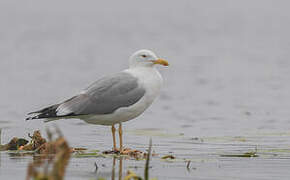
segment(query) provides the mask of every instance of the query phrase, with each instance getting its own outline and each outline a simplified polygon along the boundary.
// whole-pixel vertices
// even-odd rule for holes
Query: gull
[[[113,151],[123,153],[122,123],[133,119],[142,114],[153,102],[160,92],[164,80],[155,65],[169,66],[167,61],[158,57],[155,53],[149,50],[139,50],[132,55],[129,59],[129,68],[115,74],[106,76],[96,81],[78,94],[67,100],[34,112],[28,113],[29,117],[25,120],[41,119],[45,119],[45,121],[52,121],[62,119],[77,118],[91,124],[111,126],[113,141]],[[115,134],[116,130],[115,125],[119,123],[119,130],[118,128],[120,148],[118,150],[116,146],[116,139]]]

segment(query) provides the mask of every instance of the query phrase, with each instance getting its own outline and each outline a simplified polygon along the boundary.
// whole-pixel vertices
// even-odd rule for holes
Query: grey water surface
[[[0,5],[0,128],[2,128],[2,144],[7,142],[14,136],[27,138],[27,134],[39,129],[44,133],[45,127],[53,127],[56,123],[72,147],[84,147],[89,149],[108,150],[113,146],[109,127],[89,125],[77,119],[62,120],[50,123],[39,121],[24,121],[26,113],[69,98],[102,76],[124,70],[128,65],[128,58],[134,51],[145,48],[153,50],[161,57],[169,61],[170,67],[159,67],[165,81],[164,87],[159,97],[150,108],[141,116],[124,124],[124,138],[126,146],[144,151],[147,149],[150,136],[153,141],[153,151],[159,155],[152,158],[150,176],[160,180],[169,179],[290,179],[290,50],[290,2],[286,1],[255,0],[233,1],[228,0],[212,1],[181,0],[177,1],[160,0],[132,1],[33,1],[15,1],[1,0]],[[65,179],[97,179],[101,177],[108,179],[119,179],[120,164],[122,179],[129,169],[138,174],[143,175],[145,161],[122,159],[89,157],[91,158],[72,158],[68,167]],[[6,152],[0,152],[0,179],[25,179],[27,164],[33,160],[32,156],[15,157]],[[258,157],[230,157],[222,155],[241,154],[255,150]],[[173,154],[176,160],[161,160],[160,156]],[[95,171],[95,162],[99,168]],[[113,172],[115,163],[115,177]],[[190,164],[187,169],[188,160]]]

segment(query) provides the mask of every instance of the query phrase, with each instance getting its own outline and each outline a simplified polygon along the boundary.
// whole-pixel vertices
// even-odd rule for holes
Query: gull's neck
[[[141,65],[139,64],[133,64],[135,63],[129,65],[129,69],[134,68],[144,68],[142,67],[149,68],[155,68],[154,64],[148,63],[145,64],[145,63]]]
[[[162,81],[163,78],[162,77],[158,70],[155,66],[149,66],[151,67],[145,66],[137,66],[139,67],[135,67],[124,70],[124,72],[126,72],[131,74],[136,77],[138,77],[142,79],[148,79],[146,78],[153,79],[151,78],[156,79],[160,79]]]
[[[158,71],[156,67],[153,65],[148,65],[144,66],[131,66],[127,69],[129,70],[136,71],[134,70],[139,71]]]
[[[123,71],[128,72],[136,74],[148,74],[146,73],[151,74],[157,74],[155,73],[159,74],[159,73],[158,69],[154,66],[131,66],[127,69]]]

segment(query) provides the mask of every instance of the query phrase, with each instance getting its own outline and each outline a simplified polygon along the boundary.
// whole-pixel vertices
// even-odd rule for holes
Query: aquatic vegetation
[[[106,155],[96,152],[88,152],[80,151],[76,151],[74,155],[73,156],[73,157],[80,158],[96,157],[104,157],[105,159]]]
[[[23,138],[19,138],[16,137],[12,138],[9,142],[9,143],[2,145],[0,145],[0,151],[14,150],[18,150],[21,146],[22,147],[28,143],[29,141]]]
[[[152,140],[150,139],[148,151],[148,154],[146,158],[146,161],[144,170],[144,180],[149,180],[149,168],[150,159],[151,155],[152,147]],[[127,172],[127,176],[123,179],[126,180],[143,180],[143,178],[140,176],[136,175],[133,171],[129,170]],[[155,179],[150,179],[151,180],[157,180]]]
[[[103,151],[103,154],[110,155],[110,154],[113,155],[120,155],[135,159],[135,160],[139,160],[146,159],[148,155],[146,152],[143,152],[141,151],[128,148],[124,149],[121,155],[119,151],[110,150],[108,151]]]
[[[35,130],[32,136],[28,135],[31,139],[30,143],[27,139],[15,137],[10,140],[9,143],[8,143],[4,145],[0,145],[0,150],[4,151],[11,150],[19,150],[30,151],[34,151],[40,153],[44,148],[44,146],[42,146],[46,143],[46,139],[41,136],[40,131],[37,130],[36,132]]]
[[[58,129],[57,128],[56,133],[57,137],[54,139],[52,139],[52,133],[48,130],[47,133],[49,138],[48,142],[43,144],[38,148],[41,153],[41,155],[39,159],[32,162],[28,165],[27,175],[26,180],[32,179],[37,180],[62,180],[64,177],[65,171],[69,161],[71,154],[71,149],[66,141]],[[40,137],[42,136],[37,136]]]
[[[125,180],[133,180],[131,179],[136,180],[142,180],[142,178],[141,177],[136,175],[133,171],[128,170],[127,175],[124,179]]]
[[[223,157],[259,157],[259,155],[257,155],[257,151],[252,151],[248,152],[240,154],[223,154],[219,156]]]
[[[34,131],[34,132],[32,136],[28,135],[31,139],[30,143],[24,146],[20,147],[19,146],[19,150],[32,151],[34,151],[38,153],[43,153],[43,152],[45,149],[46,139],[42,137],[40,132],[41,131],[38,130]]]
[[[2,129],[0,129],[0,151],[14,150],[18,150],[21,147],[27,144],[29,141],[23,138],[19,138],[15,137],[10,140],[9,143],[2,145],[1,146],[1,141]]]
[[[166,155],[162,157],[160,158],[162,159],[174,159],[176,158],[172,155]]]
[[[229,160],[234,162],[239,161],[247,161],[247,158],[255,158],[259,157],[258,160],[273,159],[283,159],[289,157],[289,145],[285,143],[283,146],[267,145],[253,143],[253,138],[249,136],[227,136],[212,138],[214,137],[204,137],[204,143],[189,144],[193,141],[187,137],[182,138],[184,145],[179,143],[177,148],[169,151],[160,151],[157,146],[155,147],[160,155],[154,156],[153,150],[143,150],[141,151],[129,149],[123,154],[112,151],[102,151],[102,149],[88,149],[84,146],[81,148],[75,148],[67,147],[66,154],[58,155],[60,150],[56,150],[56,144],[63,144],[63,142],[55,142],[63,136],[58,129],[56,132],[47,131],[48,138],[42,138],[40,131],[35,131],[27,138],[29,141],[22,143],[16,140],[21,138],[11,139],[14,144],[12,149],[7,151],[8,157],[13,157],[25,155],[32,156],[35,161],[29,164],[27,175],[29,179],[39,179],[44,178],[52,180],[57,177],[66,178],[70,178],[70,173],[64,177],[69,158],[81,158],[79,159],[73,159],[72,163],[86,162],[86,158],[91,163],[85,164],[86,168],[91,169],[92,163],[96,158],[97,170],[93,173],[89,174],[90,178],[102,180],[113,178],[123,180],[154,180],[148,176],[151,174],[158,175],[160,169],[165,166],[174,168],[177,167],[189,174],[194,174],[195,171],[199,171],[200,164],[205,165],[210,164],[214,164],[220,160],[220,158]],[[198,150],[210,145],[211,149],[204,152]],[[195,148],[183,150],[184,146],[193,147]],[[189,155],[180,153],[179,148],[184,152],[189,152]],[[69,172],[76,168],[71,165],[68,171]],[[195,138],[194,140],[200,141],[200,138]],[[7,144],[13,144],[9,140]],[[68,157],[69,156],[68,160],[62,160]],[[116,170],[118,175],[114,174]],[[254,149],[257,145],[259,148]],[[115,162],[120,162],[119,165]],[[28,160],[31,158],[24,158]],[[153,157],[152,162],[150,159]],[[4,151],[4,157],[6,156]]]
[[[211,142],[244,142],[248,141],[247,137],[235,136],[234,137],[228,136],[219,136],[215,137],[205,137],[201,138],[204,143],[204,141]]]

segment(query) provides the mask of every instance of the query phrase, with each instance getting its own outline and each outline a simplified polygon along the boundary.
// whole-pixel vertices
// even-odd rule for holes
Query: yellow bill
[[[168,61],[167,61],[163,59],[159,59],[151,61],[155,64],[159,64],[165,66],[169,66],[169,65]]]

